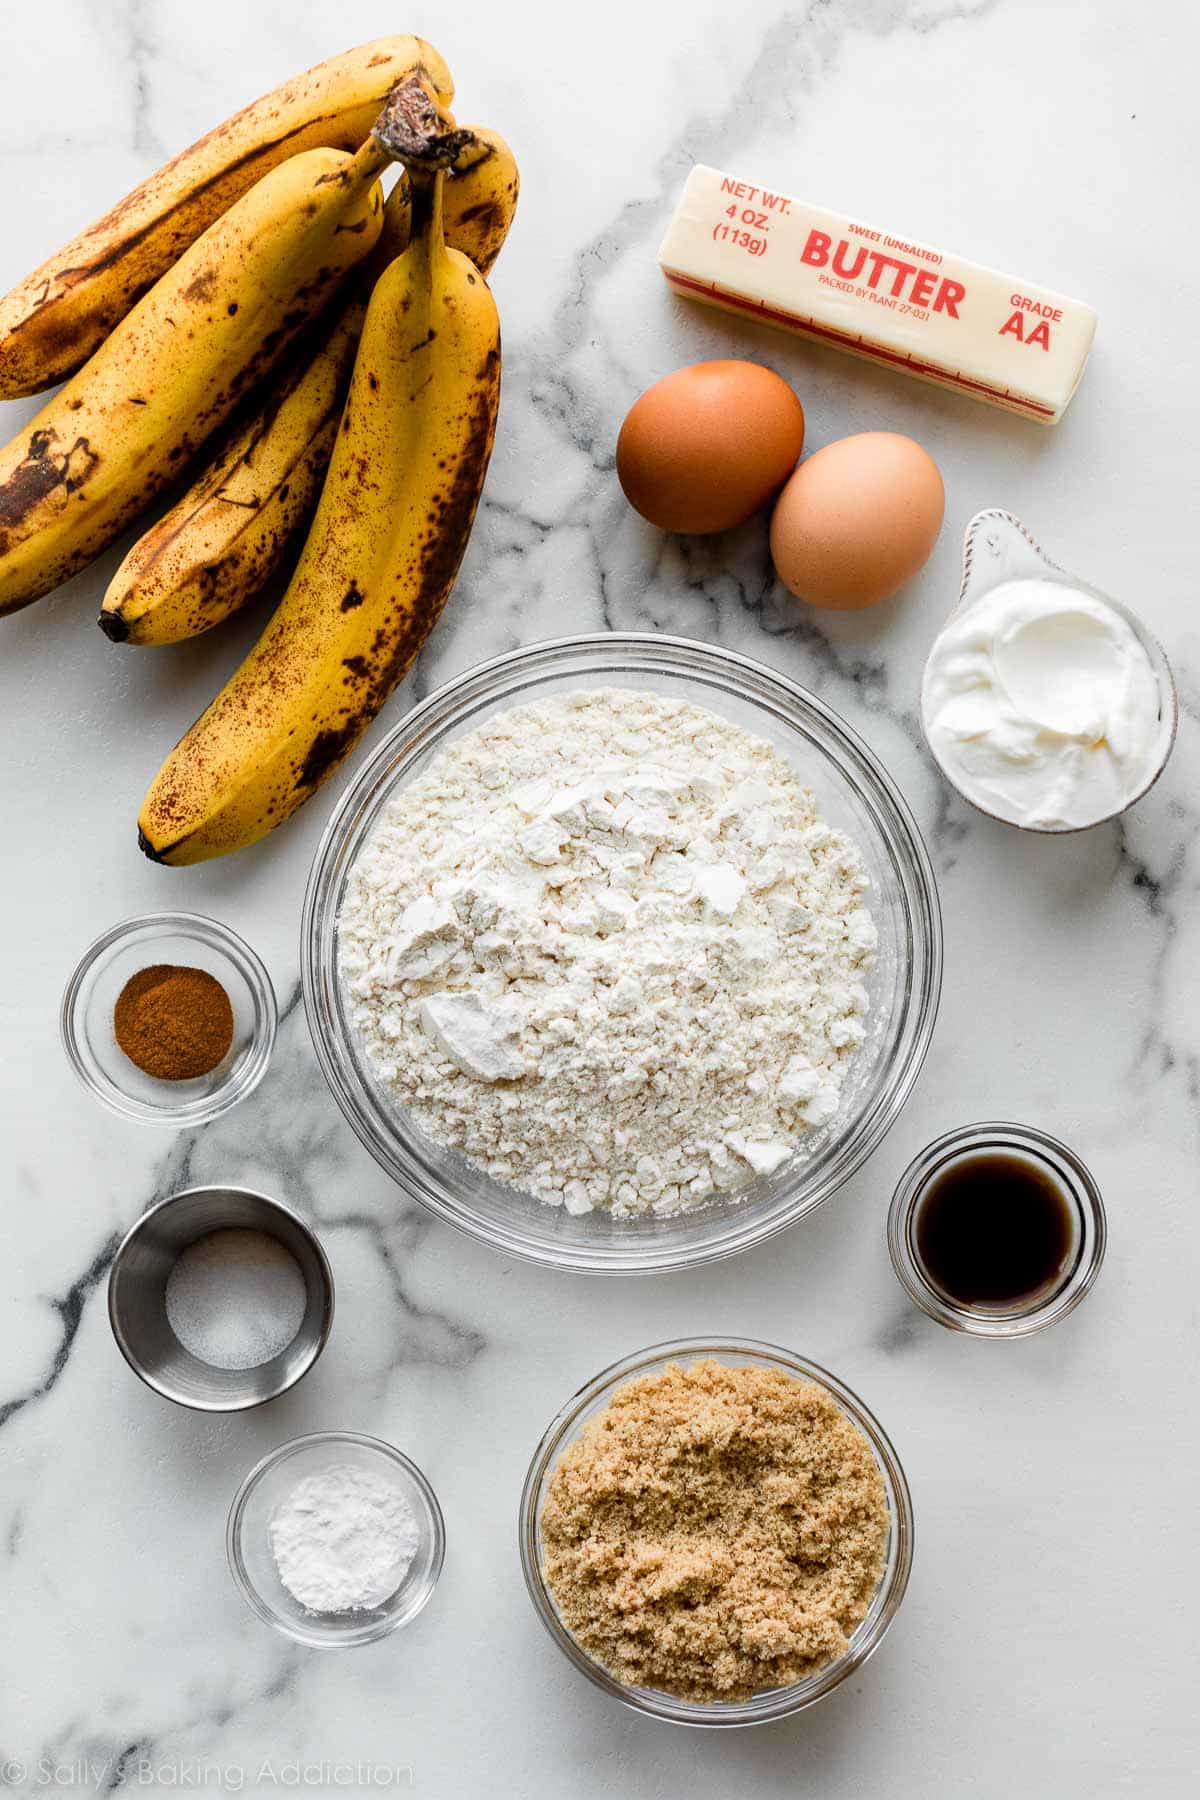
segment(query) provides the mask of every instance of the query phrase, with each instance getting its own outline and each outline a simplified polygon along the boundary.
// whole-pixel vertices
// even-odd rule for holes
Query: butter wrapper
[[[1097,316],[1088,306],[1043,287],[699,164],[693,169],[658,255],[664,275],[676,293],[759,319],[1045,424],[1060,419],[1082,376],[1096,328]]]

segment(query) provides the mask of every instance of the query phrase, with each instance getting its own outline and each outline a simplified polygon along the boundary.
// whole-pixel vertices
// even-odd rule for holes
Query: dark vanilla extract
[[[1079,1251],[1079,1222],[1073,1200],[1053,1173],[1019,1154],[1003,1151],[981,1151],[955,1159],[932,1178],[919,1202],[912,1223],[914,1249],[928,1280],[953,1303],[967,1308],[1015,1309],[1035,1303],[1060,1287],[1069,1274]]]

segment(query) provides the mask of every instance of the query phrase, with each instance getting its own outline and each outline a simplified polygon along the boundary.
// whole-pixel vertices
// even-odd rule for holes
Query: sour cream
[[[934,756],[952,783],[980,808],[1013,824],[1043,830],[1075,829],[1093,824],[1122,810],[1149,785],[1169,749],[1170,724],[1159,678],[1140,639],[1123,616],[1091,594],[1047,580],[1029,579],[1006,582],[958,612],[935,641],[926,666],[922,694],[923,727]]]

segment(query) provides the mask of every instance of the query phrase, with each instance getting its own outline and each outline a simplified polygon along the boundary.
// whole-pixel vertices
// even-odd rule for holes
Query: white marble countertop
[[[422,30],[452,62],[462,111],[508,133],[523,166],[522,211],[494,278],[507,340],[501,428],[483,507],[458,592],[409,686],[386,715],[489,654],[566,629],[659,628],[737,648],[809,685],[864,733],[901,785],[929,838],[946,915],[946,981],[935,1045],[909,1107],[870,1163],[819,1214],[760,1251],[688,1276],[633,1282],[571,1279],[502,1259],[406,1206],[342,1124],[316,1070],[297,1003],[298,919],[304,876],[339,781],[281,835],[239,859],[175,873],[138,856],[133,821],[146,778],[249,641],[251,621],[170,652],[115,650],[92,624],[113,557],[0,627],[2,1167],[5,1224],[0,1272],[0,1779],[37,1791],[125,1785],[259,1789],[322,1774],[325,1791],[369,1791],[387,1776],[423,1796],[821,1796],[1183,1796],[1198,1764],[1188,1593],[1194,1589],[1197,1100],[1200,1096],[1195,491],[1197,259],[1187,183],[1196,167],[1195,18],[1177,6],[1168,22],[1122,0],[749,0],[733,6],[414,5],[62,0],[7,11],[0,32],[0,286],[6,286],[171,152],[289,72],[384,30]],[[918,1556],[903,1612],[873,1663],[813,1712],[754,1733],[695,1734],[636,1718],[575,1675],[539,1627],[523,1591],[513,1531],[520,1478],[545,1422],[580,1381],[639,1344],[710,1329],[770,1337],[829,1365],[861,1393],[892,1433],[914,1489]],[[962,527],[984,505],[1014,509],[1059,560],[1140,608],[1174,657],[1185,715],[1174,764],[1126,823],[1061,840],[1025,840],[949,799],[917,742],[913,701],[923,652],[956,591]],[[698,158],[810,195],[1082,295],[1102,316],[1092,364],[1065,422],[1052,432],[669,298],[652,255],[687,168]],[[809,614],[772,587],[761,521],[717,543],[663,541],[627,511],[611,470],[615,429],[637,391],[678,363],[744,352],[793,379],[808,409],[810,448],[864,426],[912,432],[945,469],[948,521],[933,562],[898,600],[862,617]],[[103,1286],[116,1239],[155,1197],[210,1178],[260,1185],[314,1218],[335,1264],[340,1308],[327,1354],[300,1389],[253,1415],[211,1419],[176,1410],[134,1380],[110,1340]],[[883,1223],[894,1180],[916,1149],[949,1126],[986,1116],[1026,1119],[1068,1138],[1094,1169],[1109,1203],[1110,1256],[1095,1294],[1057,1330],[1010,1347],[958,1339],[909,1308],[887,1262]],[[407,1634],[340,1656],[293,1649],[248,1614],[224,1569],[225,1510],[246,1468],[288,1435],[335,1425],[386,1436],[425,1467],[446,1507],[450,1555],[434,1603]],[[179,903],[226,919],[268,960],[286,1014],[275,1062],[255,1099],[211,1129],[179,1137],[113,1120],[75,1085],[56,1036],[59,991],[80,948],[116,917]],[[34,408],[0,407],[6,434]]]

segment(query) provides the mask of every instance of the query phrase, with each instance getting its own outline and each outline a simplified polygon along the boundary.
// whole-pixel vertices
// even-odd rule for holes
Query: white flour
[[[599,689],[508,711],[454,744],[390,804],[351,873],[339,923],[340,966],[356,1027],[375,1072],[437,1142],[454,1147],[492,1176],[578,1214],[602,1207],[620,1216],[674,1213],[780,1167],[807,1133],[832,1118],[848,1063],[862,1040],[877,929],[862,900],[868,881],[857,847],[818,818],[814,798],[772,746],[702,708],[660,695]]]
[[[416,1517],[404,1494],[392,1483],[367,1468],[339,1464],[302,1479],[273,1512],[267,1532],[280,1581],[302,1608],[315,1613],[366,1610],[378,1605],[398,1589],[419,1547],[420,1534]]]

